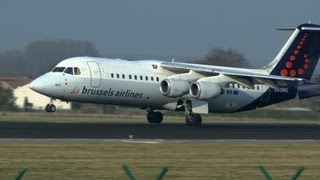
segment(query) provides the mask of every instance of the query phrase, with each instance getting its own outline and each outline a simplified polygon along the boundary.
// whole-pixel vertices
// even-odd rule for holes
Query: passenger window
[[[111,74],[111,78],[114,78],[114,74],[112,72]]]
[[[137,75],[134,75],[134,79],[137,80]]]
[[[118,73],[117,76],[118,79],[120,77]]]
[[[56,67],[51,71],[54,72],[63,72],[65,68],[66,67]]]
[[[125,75],[123,74],[122,73],[122,78],[125,79]]]
[[[76,75],[80,75],[81,73],[80,69],[78,67],[74,67],[74,74]]]
[[[259,85],[257,85],[257,90],[259,90]]]
[[[132,79],[132,75],[129,75],[129,79]]]
[[[154,79],[155,78],[151,77],[151,81],[154,81]]]
[[[159,82],[159,77],[156,77],[157,82]]]
[[[145,76],[146,81],[148,81],[148,76]]]
[[[72,67],[68,67],[64,72],[65,73],[73,75],[73,68]]]
[[[143,76],[140,76],[140,80],[143,80]]]

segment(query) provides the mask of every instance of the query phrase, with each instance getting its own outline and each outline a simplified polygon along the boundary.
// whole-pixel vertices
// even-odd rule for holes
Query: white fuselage
[[[76,67],[80,70],[80,74],[61,72],[49,72],[36,79],[32,84],[33,88],[40,93],[51,97],[68,101],[91,103],[109,104],[138,107],[142,108],[161,109],[175,110],[177,107],[178,98],[170,98],[163,95],[159,89],[161,81],[175,73],[160,67],[161,61],[150,60],[136,61],[131,61],[116,59],[110,59],[86,57],[77,57],[64,60],[55,67],[72,68]],[[233,83],[226,87],[223,87],[224,93],[212,99],[208,100],[208,104],[209,112],[234,112],[246,106],[259,98],[263,101],[269,100],[268,96],[261,96],[269,89],[267,85],[255,84],[252,90],[238,84]],[[189,94],[184,96],[188,98]]]

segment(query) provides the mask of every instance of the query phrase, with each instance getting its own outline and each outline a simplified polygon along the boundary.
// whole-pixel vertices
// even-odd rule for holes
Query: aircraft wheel
[[[187,115],[185,119],[185,121],[188,126],[192,126],[192,124],[191,119],[192,115]]]
[[[197,127],[201,126],[202,122],[202,117],[198,114],[194,114],[191,119],[192,125],[193,126]]]
[[[56,106],[53,104],[51,104],[50,107],[51,112],[55,112],[56,110]]]
[[[197,127],[201,126],[202,122],[202,117],[198,114],[189,114],[191,115],[187,115],[186,118],[186,123],[188,126],[192,126]]]
[[[150,111],[149,113],[148,111],[147,118],[148,122],[151,123],[160,124],[162,122],[163,118],[163,116],[161,112],[154,112]]]
[[[45,110],[48,112],[55,112],[56,110],[56,106],[53,104],[47,104]]]
[[[155,112],[156,116],[155,121],[156,124],[160,124],[162,122],[163,118],[163,116],[161,112]]]
[[[46,112],[50,112],[50,104],[47,104],[45,108]]]

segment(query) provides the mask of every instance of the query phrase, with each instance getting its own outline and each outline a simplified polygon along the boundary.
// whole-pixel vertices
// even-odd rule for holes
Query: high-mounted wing
[[[306,81],[301,78],[287,77],[272,75],[269,74],[266,70],[262,69],[248,69],[244,68],[226,67],[220,66],[204,65],[187,63],[169,62],[164,62],[160,64],[162,68],[169,70],[175,73],[180,73],[185,72],[194,71],[200,74],[204,74],[207,77],[211,76],[224,75],[228,77],[234,81],[244,85],[249,88],[253,85],[247,82],[253,82],[254,79],[259,82],[267,85],[273,88],[278,88],[274,81],[292,81],[301,82]]]

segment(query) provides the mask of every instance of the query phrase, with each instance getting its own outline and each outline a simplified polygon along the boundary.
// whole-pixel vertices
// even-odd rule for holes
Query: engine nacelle
[[[195,99],[202,100],[207,100],[213,98],[214,98],[220,95],[222,91],[220,86],[217,84],[210,82],[206,82],[199,81],[191,83],[189,93],[190,91],[191,96],[195,98]]]
[[[188,81],[175,79],[166,79],[162,81],[161,80],[160,86],[160,90],[162,94],[168,97],[179,97],[184,95],[188,93],[189,92],[189,88],[190,84]]]

